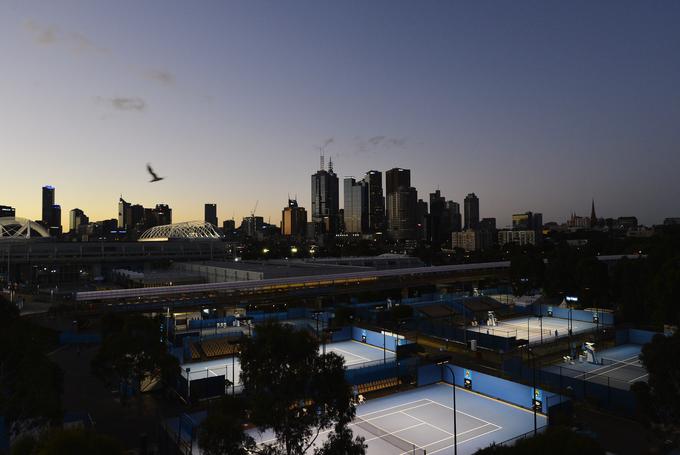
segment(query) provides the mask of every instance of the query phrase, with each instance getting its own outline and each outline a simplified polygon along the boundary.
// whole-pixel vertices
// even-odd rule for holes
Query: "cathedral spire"
[[[595,210],[594,199],[592,199],[591,210],[590,223],[591,227],[594,227],[597,223],[597,218]]]

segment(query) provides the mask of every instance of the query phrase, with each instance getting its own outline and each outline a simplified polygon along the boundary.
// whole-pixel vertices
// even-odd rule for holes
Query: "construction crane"
[[[259,203],[259,200],[256,200],[255,206],[251,212],[251,218],[253,218],[255,217],[255,213]]]

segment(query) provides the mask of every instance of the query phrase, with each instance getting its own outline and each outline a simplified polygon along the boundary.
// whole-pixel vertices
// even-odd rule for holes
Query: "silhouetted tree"
[[[246,455],[255,450],[255,443],[252,437],[246,434],[243,427],[247,417],[245,400],[239,396],[225,396],[211,405],[208,410],[206,419],[202,423],[198,435],[198,444],[205,455],[220,455],[224,454],[241,455]]]
[[[345,426],[354,418],[355,408],[351,401],[352,393],[344,375],[344,359],[335,353],[319,354],[317,341],[308,333],[285,326],[272,324],[259,327],[257,336],[244,342],[241,355],[241,377],[251,413],[251,421],[260,429],[273,429],[277,440],[261,449],[267,453],[303,454],[314,445],[321,432],[334,429],[338,436],[328,435],[334,443],[328,446],[337,453],[361,453],[362,439],[351,439],[351,430]],[[319,454],[326,453],[320,449]]]
[[[603,455],[606,453],[595,440],[586,436],[577,434],[570,430],[562,427],[556,427],[547,430],[547,431],[536,436],[521,440],[511,446],[492,446],[476,451],[475,455],[541,455],[549,453],[552,455],[570,455],[574,454],[583,455]]]

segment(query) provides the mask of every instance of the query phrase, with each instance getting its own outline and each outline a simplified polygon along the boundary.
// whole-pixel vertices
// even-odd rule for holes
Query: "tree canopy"
[[[234,437],[233,432],[238,433],[238,423],[245,423],[245,417],[260,430],[271,430],[277,436],[275,440],[250,449],[252,453],[271,454],[301,455],[312,449],[319,455],[346,453],[360,455],[364,453],[363,438],[354,439],[349,424],[355,416],[355,409],[352,403],[352,391],[344,376],[344,359],[335,353],[319,354],[318,343],[311,334],[278,324],[268,324],[258,328],[257,335],[243,343],[240,356],[241,366],[241,379],[244,385],[243,402],[228,401],[211,409],[202,428],[202,448],[213,453],[219,453],[221,441],[225,441],[228,435],[243,442],[241,447],[249,447],[250,438],[240,436]],[[220,437],[214,434],[221,430],[217,423],[222,419],[231,419],[223,416],[224,409],[242,409],[237,406],[247,407],[246,415],[238,410],[236,421],[227,421]],[[328,433],[324,443],[318,438],[322,432]]]

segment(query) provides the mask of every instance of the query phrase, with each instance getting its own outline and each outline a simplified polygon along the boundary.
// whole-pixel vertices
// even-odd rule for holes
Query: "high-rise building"
[[[224,233],[226,234],[229,232],[233,232],[236,228],[234,219],[228,219],[230,220],[225,220],[224,219],[222,228]]]
[[[529,211],[519,214],[512,214],[512,229],[517,231],[532,230],[536,233],[533,243],[539,243],[542,238],[542,231],[543,225],[542,214]]]
[[[57,204],[53,204],[51,208],[49,217],[50,221],[49,230],[50,236],[58,236],[62,234],[61,213],[61,207]]]
[[[131,230],[136,229],[137,231],[141,231],[147,227],[152,227],[153,223],[150,224],[146,219],[146,209],[140,204],[132,204],[134,205],[129,205],[126,209],[127,229]],[[154,220],[150,220],[151,222]]]
[[[50,218],[52,213],[52,209],[55,204],[55,188],[49,185],[47,185],[42,187],[42,215],[41,222],[45,227],[49,229],[52,225],[56,223]]]
[[[416,189],[410,186],[410,169],[394,168],[386,172],[386,177],[387,201],[386,207],[388,227],[388,232],[391,238],[398,240],[416,239],[417,192]]]
[[[8,206],[0,205],[0,218],[4,218],[9,217],[14,218],[15,216],[15,208]]]
[[[206,203],[204,206],[204,221],[211,224],[216,227],[218,226],[217,205],[213,203]]]
[[[450,223],[452,232],[457,232],[461,231],[463,226],[462,223],[462,218],[460,210],[460,206],[457,202],[451,201],[447,201],[447,205],[448,213],[450,217]]]
[[[307,223],[307,213],[305,208],[298,206],[297,200],[288,199],[288,206],[283,209],[282,214],[281,233],[285,236],[303,237],[306,235]]]
[[[338,226],[339,206],[339,181],[337,176],[333,170],[332,161],[329,161],[328,171],[324,169],[322,156],[321,163],[321,168],[311,176],[311,185],[312,207],[311,220],[314,227],[314,231],[316,235],[330,234],[333,235],[337,233]]]
[[[445,198],[441,194],[438,188],[434,193],[430,193],[429,233],[428,238],[432,244],[438,246],[447,242],[451,238],[452,226],[452,218],[449,212],[449,206]]]
[[[518,246],[522,246],[530,244],[535,245],[536,243],[536,232],[533,230],[499,230],[498,233],[498,242],[500,246],[505,245],[509,243],[514,243],[518,245]]]
[[[153,210],[153,215],[155,222],[155,226],[163,225],[172,224],[172,209],[166,204],[157,204]]]
[[[466,197],[464,201],[464,230],[473,229],[475,230],[479,228],[479,198],[473,193],[469,193]]]
[[[69,216],[69,231],[74,232],[78,230],[79,226],[89,224],[89,219],[82,210],[78,208],[75,208],[70,211]]]
[[[410,170],[406,169],[398,168],[394,168],[386,172],[386,193],[388,194],[396,192],[398,188],[404,187],[407,188],[411,186],[410,174]]]
[[[369,229],[369,202],[368,185],[365,180],[357,182],[353,177],[348,177],[344,179],[344,207],[343,211],[344,217],[344,233],[367,233]]]
[[[479,240],[478,241],[478,247],[482,250],[486,250],[492,247],[496,243],[497,239],[497,235],[496,218],[484,218],[480,221],[480,225],[478,233]]]
[[[128,229],[130,222],[130,203],[126,202],[122,197],[119,198],[118,209],[118,229]]]
[[[429,222],[428,203],[422,200],[423,199],[418,199],[417,203],[416,212],[416,240],[424,240],[428,238],[429,226]]]
[[[368,187],[368,231],[374,233],[383,232],[385,228],[385,198],[383,193],[382,176],[382,172],[375,170],[370,170],[365,175],[364,180]]]

